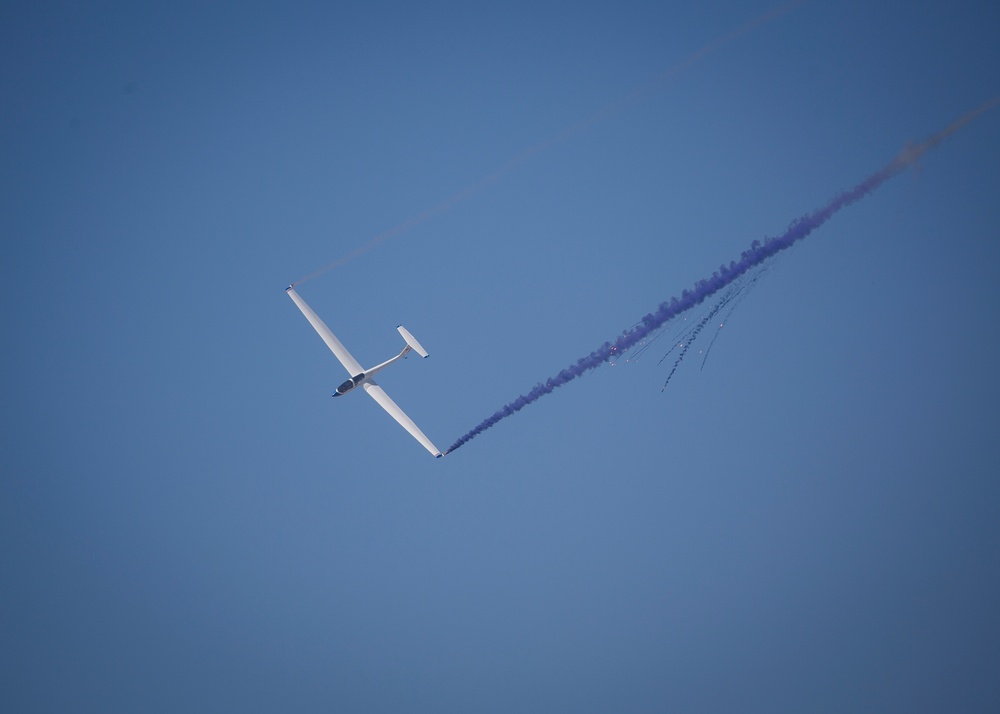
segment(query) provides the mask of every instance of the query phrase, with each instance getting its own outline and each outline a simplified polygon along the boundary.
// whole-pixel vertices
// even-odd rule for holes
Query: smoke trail
[[[943,130],[918,143],[909,145],[894,159],[850,190],[838,194],[824,206],[793,221],[783,234],[760,241],[754,240],[738,261],[723,266],[709,278],[698,281],[692,289],[682,291],[680,298],[674,297],[660,304],[656,311],[645,315],[639,323],[627,330],[613,342],[606,342],[589,354],[506,405],[461,437],[443,453],[450,453],[491,427],[537,400],[607,361],[613,355],[620,354],[644,340],[673,318],[695,307],[708,298],[730,286],[749,271],[808,236],[842,209],[860,200],[915,162],[925,153],[978,116],[1000,103],[999,95],[956,120]]]
[[[536,155],[586,130],[630,106],[656,91],[666,82],[727,44],[748,33],[763,24],[779,17],[801,4],[803,0],[792,1],[778,6],[723,36],[717,38],[692,54],[663,71],[653,79],[623,95],[582,120],[571,125],[544,141],[523,150],[491,173],[457,193],[388,230],[373,237],[350,252],[292,283],[293,287],[349,262],[373,249],[386,240],[403,233],[433,217],[451,208],[499,179]]]
[[[702,318],[688,336],[686,340],[680,344],[680,351],[660,391],[664,391],[694,342],[706,324],[715,315],[715,309]]]
[[[710,311],[701,318],[696,325],[687,335],[681,346],[681,350],[664,382],[661,392],[665,390],[673,376],[693,344],[709,321],[714,319],[717,314],[728,305],[742,292],[744,285],[731,286],[719,301],[712,307]],[[659,362],[665,360],[669,352]]]
[[[769,262],[754,268],[736,281],[725,290],[701,321],[706,321],[725,309],[725,314],[706,350],[702,362],[703,367],[708,355],[719,335],[721,328],[760,278],[768,271],[771,263]],[[665,335],[672,335],[667,342],[670,346],[656,364],[661,365],[675,350],[681,349],[702,329],[688,324],[684,325],[672,320],[669,321],[650,338],[643,341],[627,353],[626,362],[636,362]],[[685,314],[683,320],[687,321],[692,318],[692,315]]]
[[[709,355],[716,341],[721,333],[722,328],[728,321],[735,310],[761,277],[767,272],[772,264],[770,263],[761,266],[758,270],[754,271],[749,279],[743,284],[738,289],[732,304],[723,317],[704,354],[700,369],[703,370]]]

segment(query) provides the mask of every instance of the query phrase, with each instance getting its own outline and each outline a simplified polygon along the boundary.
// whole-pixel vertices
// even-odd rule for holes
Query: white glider
[[[369,369],[365,370],[340,342],[332,332],[294,290],[292,285],[285,290],[316,331],[349,373],[350,378],[339,386],[332,396],[341,396],[359,386],[381,406],[435,457],[441,457],[442,453],[372,378],[373,375],[399,359],[406,357],[411,350],[426,358],[429,354],[404,327],[398,325],[397,329],[407,344],[398,355]]]

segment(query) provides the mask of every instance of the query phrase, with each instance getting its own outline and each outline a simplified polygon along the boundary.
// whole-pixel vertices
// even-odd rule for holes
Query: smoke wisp
[[[664,70],[651,80],[637,87],[542,142],[526,148],[492,172],[434,206],[371,238],[343,256],[296,280],[292,285],[296,286],[352,261],[368,252],[387,240],[400,235],[459,204],[501,178],[537,155],[585,131],[620,112],[659,90],[669,81],[718,50],[762,25],[784,15],[801,4],[802,0],[792,0],[766,12],[732,31],[715,39],[695,52]]]

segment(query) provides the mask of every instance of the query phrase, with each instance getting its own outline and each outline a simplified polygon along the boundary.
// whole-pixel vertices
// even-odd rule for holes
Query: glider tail
[[[424,358],[428,357],[428,353],[412,335],[407,329],[400,325],[396,328],[411,349]]]

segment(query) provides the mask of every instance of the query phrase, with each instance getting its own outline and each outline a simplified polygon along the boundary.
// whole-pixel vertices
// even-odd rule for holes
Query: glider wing
[[[362,384],[363,390],[381,406],[402,426],[434,456],[439,457],[443,455],[430,440],[386,393],[379,385],[370,380]]]
[[[332,332],[307,304],[299,297],[293,288],[289,287],[285,290],[312,326],[352,377],[363,373],[364,369],[344,346],[340,342]]]

